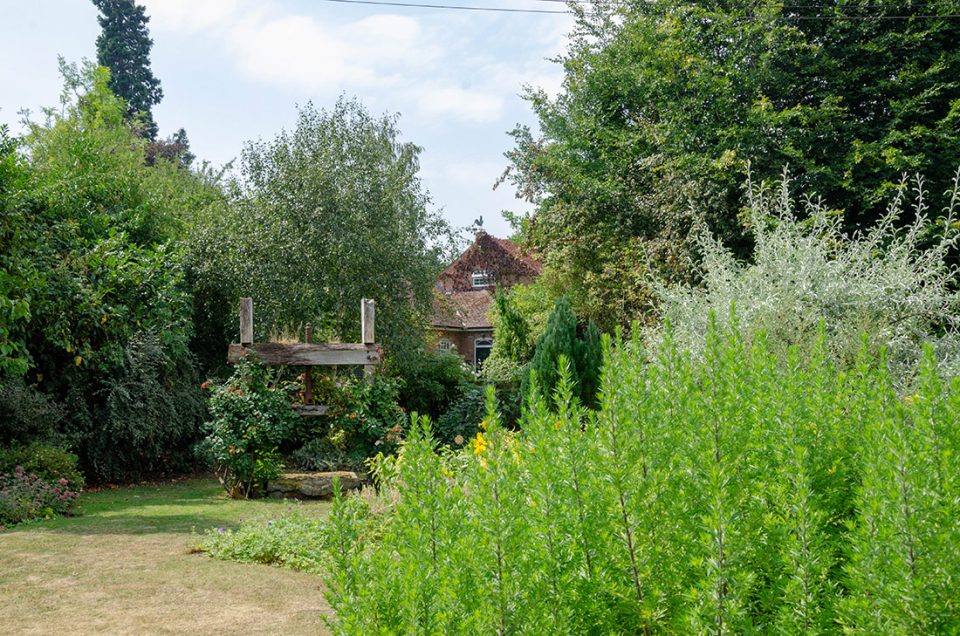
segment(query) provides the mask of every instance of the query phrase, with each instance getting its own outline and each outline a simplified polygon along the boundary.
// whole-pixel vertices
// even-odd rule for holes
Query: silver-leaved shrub
[[[785,174],[777,189],[748,181],[748,206],[743,216],[756,245],[750,263],[738,262],[721,241],[704,229],[698,236],[702,257],[702,282],[697,286],[660,287],[657,291],[665,323],[669,323],[678,344],[700,358],[704,353],[708,321],[712,311],[722,326],[735,317],[744,335],[763,331],[772,350],[781,354],[793,343],[806,353],[817,343],[821,322],[827,334],[832,358],[847,367],[855,359],[865,333],[876,351],[884,347],[895,375],[900,378],[919,361],[923,342],[933,341],[941,366],[960,371],[960,339],[957,334],[958,302],[955,273],[947,259],[958,238],[957,214],[960,210],[959,170],[941,216],[931,217],[923,181],[918,176],[911,185],[903,179],[883,218],[873,227],[849,235],[842,230],[842,218],[820,200],[807,195],[798,202],[791,194],[789,176]],[[651,332],[655,343],[662,331]]]

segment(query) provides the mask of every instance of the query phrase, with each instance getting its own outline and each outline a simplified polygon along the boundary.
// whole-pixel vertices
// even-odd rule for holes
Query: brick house
[[[512,241],[494,237],[481,230],[470,247],[457,259],[440,273],[436,285],[433,312],[431,318],[431,330],[435,338],[435,346],[440,349],[457,351],[472,366],[479,368],[492,349],[493,341],[493,328],[490,317],[496,291],[520,283],[531,283],[542,271],[542,265],[528,255],[523,254]]]

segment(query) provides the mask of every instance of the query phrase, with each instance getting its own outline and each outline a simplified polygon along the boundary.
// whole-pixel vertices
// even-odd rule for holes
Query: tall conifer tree
[[[159,80],[154,75],[150,67],[150,53],[153,43],[147,28],[148,18],[143,7],[138,5],[132,0],[91,0],[101,13],[98,20],[102,30],[96,42],[98,63],[111,71],[110,87],[113,93],[127,101],[129,116],[141,115],[144,123],[143,136],[154,141],[158,128],[153,118],[151,108],[161,101],[163,95]]]

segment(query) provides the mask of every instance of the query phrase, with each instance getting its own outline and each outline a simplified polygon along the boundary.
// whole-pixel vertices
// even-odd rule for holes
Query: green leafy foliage
[[[41,479],[49,483],[59,483],[62,478],[66,483],[62,485],[73,491],[80,491],[85,484],[84,478],[78,469],[78,460],[77,456],[59,447],[53,446],[39,442],[34,442],[29,444],[0,449],[0,473],[13,474],[17,467],[21,467],[25,472],[34,474]]]
[[[273,565],[316,573],[322,572],[323,551],[327,538],[326,524],[321,520],[312,518],[295,510],[266,521],[245,521],[235,530],[218,528],[207,531],[197,547],[216,559]]]
[[[566,359],[570,364],[569,371],[577,396],[588,406],[594,406],[599,382],[599,372],[602,361],[599,330],[595,323],[590,321],[582,339],[577,336],[577,321],[569,302],[565,297],[560,297],[557,301],[548,321],[546,329],[538,340],[530,368],[542,390],[548,395],[552,394],[560,380],[560,359]],[[522,394],[527,395],[529,390],[523,389]]]
[[[399,369],[400,381],[397,399],[399,403],[407,412],[425,415],[434,419],[440,416],[463,391],[465,385],[476,383],[475,375],[464,362],[463,358],[455,353],[429,349],[425,349],[418,355],[413,355],[405,359],[403,367]]]
[[[769,348],[783,356],[793,344],[806,356],[819,345],[821,328],[827,332],[831,358],[844,367],[854,366],[865,333],[875,351],[883,346],[898,382],[907,381],[917,366],[925,340],[934,342],[941,365],[955,371],[960,368],[960,339],[957,335],[957,296],[955,276],[950,260],[958,238],[957,214],[960,210],[959,172],[947,204],[939,216],[930,213],[923,181],[901,182],[885,216],[875,225],[853,235],[842,230],[843,221],[816,199],[806,195],[798,205],[792,194],[791,181],[785,176],[777,189],[749,182],[750,204],[744,216],[755,244],[751,260],[742,264],[717,236],[703,230],[698,239],[704,264],[701,286],[658,286],[657,293],[663,316],[679,345],[698,358],[704,354],[709,316],[714,313],[725,324],[732,305],[744,334],[764,332]],[[651,330],[654,342],[660,330]],[[910,214],[905,211],[913,198]]]
[[[245,147],[240,165],[243,181],[232,185],[230,199],[196,212],[186,240],[198,312],[214,325],[204,334],[218,351],[234,337],[236,302],[241,295],[255,298],[257,341],[266,341],[270,335],[310,322],[318,329],[345,342],[359,342],[360,298],[374,298],[377,304],[377,337],[384,345],[387,366],[400,370],[423,346],[422,320],[431,307],[433,283],[441,261],[441,248],[449,228],[439,215],[428,209],[428,199],[419,179],[418,147],[401,139],[395,116],[372,117],[358,101],[341,98],[330,112],[308,105],[300,109],[294,128],[267,141],[250,142]]]
[[[34,385],[28,385],[20,377],[9,377],[0,384],[0,445],[25,445],[35,441],[54,441],[62,437],[59,426],[65,417],[65,411],[63,406],[41,391]]]
[[[741,185],[748,161],[762,177],[773,177],[789,164],[805,191],[822,194],[826,207],[844,211],[847,228],[874,224],[880,217],[901,173],[924,173],[938,188],[949,181],[960,160],[960,46],[960,29],[953,0],[916,3],[855,0],[836,3],[719,2],[612,2],[599,0],[571,5],[576,19],[566,54],[560,58],[564,73],[563,90],[554,98],[539,90],[526,95],[538,120],[539,135],[524,126],[516,129],[511,176],[519,193],[537,205],[536,214],[522,224],[524,237],[542,256],[550,289],[568,295],[581,318],[593,318],[607,331],[651,316],[651,281],[690,282],[697,260],[696,243],[688,239],[690,226],[703,222],[740,257],[750,251],[737,218],[746,198]]]
[[[534,340],[530,336],[531,329],[527,319],[519,309],[509,292],[500,291],[495,295],[494,317],[494,333],[495,351],[490,354],[504,358],[518,365],[523,365],[532,358],[534,347]]]
[[[769,349],[760,333],[747,342],[738,329],[718,327],[712,321],[702,359],[687,356],[667,332],[656,350],[648,350],[637,333],[628,343],[607,343],[599,411],[586,410],[576,399],[568,360],[561,361],[560,379],[551,397],[535,390],[525,411],[519,434],[503,429],[491,402],[482,427],[463,453],[439,453],[428,423],[415,421],[397,456],[379,469],[380,497],[391,512],[378,519],[359,498],[338,498],[329,521],[327,579],[335,633],[792,633],[950,633],[958,629],[955,588],[960,580],[958,509],[960,477],[956,423],[960,406],[960,384],[940,375],[932,349],[925,353],[916,394],[898,395],[884,360],[865,346],[855,369],[841,370],[832,363],[825,333],[818,348],[803,358],[795,347],[784,358]]]
[[[432,434],[434,439],[441,444],[453,448],[463,447],[480,430],[479,426],[486,413],[486,388],[478,383],[466,386],[432,427]]]
[[[304,425],[306,444],[293,455],[303,468],[360,470],[366,459],[380,453],[392,453],[402,436],[406,418],[397,401],[399,386],[398,380],[382,375],[364,378],[323,376],[315,385],[316,403],[327,405],[328,411],[323,417],[311,418],[310,425]]]
[[[38,416],[29,435],[23,425],[29,418],[28,403],[4,413],[15,426],[7,430],[21,441],[53,439],[74,449],[89,480],[135,479],[146,472],[178,468],[198,434],[201,409],[193,358],[188,348],[193,334],[191,299],[175,238],[188,199],[196,199],[196,179],[184,171],[144,165],[144,141],[135,135],[125,120],[125,103],[109,92],[109,72],[89,65],[81,68],[63,63],[64,93],[60,109],[46,109],[43,122],[30,122],[16,152],[7,148],[0,163],[0,205],[4,210],[0,240],[3,244],[2,306],[13,307],[0,322],[7,335],[0,347],[12,363],[4,366],[8,374],[26,374],[30,393],[41,392],[50,404],[62,405],[64,417]]]
[[[84,434],[84,453],[95,476],[129,481],[145,474],[188,470],[191,464],[190,447],[198,438],[198,424],[206,414],[197,374],[190,358],[173,358],[159,336],[149,332],[140,332],[133,335],[128,342],[119,373],[105,382],[106,401],[101,411],[103,418]]]
[[[246,498],[258,494],[267,481],[279,475],[283,468],[280,445],[292,436],[301,419],[293,410],[287,393],[272,383],[269,371],[263,366],[250,360],[241,360],[230,379],[221,385],[207,385],[211,393],[209,403],[211,420],[204,425],[206,437],[199,446],[199,453],[213,465],[219,479],[231,496]]]
[[[19,190],[24,187],[28,173],[23,161],[17,152],[17,142],[9,136],[7,125],[0,125],[0,375],[24,375],[29,368],[30,356],[26,344],[26,329],[30,319],[30,307],[29,292],[36,278],[31,262],[22,249],[23,244],[37,240],[34,231],[27,222],[25,209],[18,197]]]

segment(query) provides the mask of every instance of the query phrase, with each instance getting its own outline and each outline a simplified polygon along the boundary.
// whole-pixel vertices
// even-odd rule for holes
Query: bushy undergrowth
[[[296,455],[304,462],[312,461],[319,466],[325,461],[333,468],[350,469],[361,467],[366,459],[380,452],[393,453],[401,437],[406,419],[398,402],[398,381],[380,374],[367,378],[322,376],[315,383],[316,402],[329,406],[326,415],[302,424],[308,440]]]
[[[702,284],[696,287],[662,287],[658,291],[663,317],[673,326],[673,336],[681,346],[700,356],[704,354],[708,317],[713,311],[724,324],[733,304],[745,334],[764,331],[771,349],[782,355],[790,345],[798,345],[804,356],[816,346],[821,322],[829,337],[829,353],[838,364],[851,365],[859,352],[862,333],[870,334],[874,352],[884,347],[898,381],[903,381],[919,360],[923,342],[934,341],[941,363],[955,372],[960,369],[960,340],[957,336],[959,298],[955,286],[956,274],[948,259],[960,234],[956,216],[960,211],[959,171],[942,215],[931,219],[921,178],[911,186],[903,180],[885,215],[876,225],[851,235],[843,232],[843,219],[817,199],[805,198],[799,206],[790,193],[791,181],[785,175],[778,190],[748,181],[749,205],[744,217],[756,245],[750,263],[740,263],[718,238],[702,232],[698,239],[702,256]],[[903,211],[912,197],[912,221]]]
[[[294,511],[274,519],[263,521],[246,521],[236,531],[219,528],[210,530],[203,536],[198,548],[216,559],[275,565],[317,573],[321,572],[323,560],[323,550],[327,536],[325,522],[304,515]]]
[[[63,478],[55,481],[47,480],[18,466],[10,473],[0,474],[0,525],[10,525],[38,518],[48,518],[69,513],[80,492],[70,489],[67,479]]]
[[[209,404],[211,419],[205,426],[207,436],[199,446],[199,453],[213,465],[219,478],[231,496],[245,498],[257,494],[267,481],[277,476],[283,467],[279,446],[288,438],[299,423],[299,416],[292,410],[290,401],[283,390],[274,386],[267,368],[253,361],[241,360],[230,379],[222,385],[209,386],[211,393]]]
[[[77,466],[78,460],[77,456],[58,447],[36,442],[23,446],[16,446],[8,448],[0,448],[0,473],[13,474],[19,466],[26,473],[34,473],[40,478],[52,483],[58,483],[63,479],[70,490],[79,491],[85,484],[84,479]]]
[[[393,510],[386,516],[373,515],[359,497],[337,498],[329,523],[327,583],[338,633],[580,634],[585,633],[952,633],[959,630],[960,519],[960,382],[944,380],[929,347],[919,367],[915,394],[899,396],[882,354],[874,357],[866,343],[851,370],[835,367],[824,335],[803,357],[795,347],[779,356],[761,335],[745,342],[735,321],[732,330],[710,327],[700,357],[686,355],[667,330],[657,351],[647,355],[639,338],[607,349],[599,411],[584,410],[574,398],[569,373],[564,375],[550,403],[534,397],[523,415],[521,433],[505,430],[492,408],[467,452],[438,454],[427,422],[416,422],[397,457],[374,470]]]

